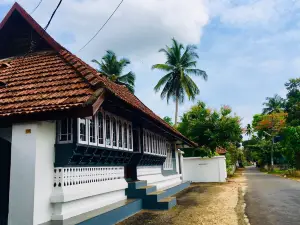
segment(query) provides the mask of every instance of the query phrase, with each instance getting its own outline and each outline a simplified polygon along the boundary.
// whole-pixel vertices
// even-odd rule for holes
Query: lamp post
[[[274,139],[274,137],[270,134],[265,131],[263,131],[264,133],[272,138],[271,154],[271,169],[273,170],[274,163],[273,154]]]

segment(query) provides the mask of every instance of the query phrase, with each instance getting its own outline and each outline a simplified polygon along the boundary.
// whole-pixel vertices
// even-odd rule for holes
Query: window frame
[[[118,118],[118,149],[123,150],[124,150],[124,145],[123,141],[124,135],[123,123],[123,119],[119,117]],[[121,145],[122,145],[120,148],[120,142],[119,144],[120,138],[120,125],[121,127]]]
[[[71,118],[64,118],[65,121],[65,119],[69,122],[70,120],[71,124],[71,131],[69,132],[68,125],[67,126],[67,134],[64,135],[67,135],[67,140],[68,138],[69,133],[70,135],[71,135],[71,139],[69,140],[64,141],[60,141],[61,135],[62,137],[61,128],[62,120],[58,120],[56,124],[57,124],[57,132],[56,139],[57,137],[56,141],[58,144],[62,144],[73,143],[74,138],[73,135],[74,137],[73,130],[73,119]]]
[[[89,136],[88,132],[89,133],[88,129],[89,125],[88,127],[88,122],[86,118],[77,118],[77,137],[78,141],[76,141],[80,144],[86,144],[88,145]],[[80,128],[81,120],[85,120],[85,127],[86,125],[85,129],[86,141],[81,141],[80,136]]]
[[[112,114],[107,112],[104,113],[105,117],[104,122],[105,120],[105,147],[112,148],[113,148],[112,145],[113,147],[112,138],[112,119],[111,121]],[[107,115],[110,119],[109,120],[109,127],[110,141],[110,145],[107,144],[107,139],[106,141],[107,137],[106,139],[107,135],[106,136],[107,132]]]
[[[163,170],[173,170],[174,168],[173,158],[172,149],[172,144],[168,142],[166,142],[166,146],[170,146],[169,147],[169,148],[167,147],[167,156],[165,161],[163,165]]]
[[[97,146],[104,147],[105,147],[106,135],[106,127],[105,118],[105,114],[103,110],[99,110],[97,113],[97,135],[98,133],[97,138]],[[99,140],[100,135],[99,130],[99,111],[102,115],[102,124],[103,128],[102,126],[103,138],[103,143],[100,143]]]
[[[119,139],[118,141],[119,137],[118,139],[119,134],[118,129],[119,131],[118,122],[118,117],[112,114],[111,115],[111,133],[112,141],[111,145],[112,143],[112,148],[115,149],[119,149],[119,141],[118,143]],[[114,130],[113,125],[113,120],[115,120],[116,124],[116,146],[114,146],[114,133],[113,128]]]
[[[88,123],[88,145],[95,146],[99,145],[98,144],[98,137],[97,133],[98,129],[98,125],[97,121],[98,116],[94,115],[91,119],[87,119]],[[91,142],[90,139],[91,135],[90,137],[90,126],[91,122],[93,119],[94,117],[94,126],[95,138],[95,142]]]
[[[123,141],[123,150],[125,150],[129,151],[129,145],[128,138],[129,140],[128,133],[129,135],[128,128],[128,122],[125,120],[124,119],[122,123],[123,133],[123,139],[122,137]],[[124,129],[126,126],[126,140],[127,138],[126,143],[127,148],[126,146],[125,148],[125,141],[124,143],[125,139],[125,129]]]
[[[127,122],[128,141],[128,149],[129,151],[133,151],[133,131],[132,122]],[[131,138],[130,135],[130,131],[131,133]],[[131,143],[131,147],[130,149],[130,145]]]

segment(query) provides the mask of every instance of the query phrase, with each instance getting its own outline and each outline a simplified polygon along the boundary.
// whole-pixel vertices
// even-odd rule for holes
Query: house
[[[187,187],[190,183],[183,183],[181,177],[182,156],[177,146],[188,146],[195,147],[195,144],[165,122],[148,108],[124,86],[112,82],[64,48],[45,32],[21,6],[15,3],[0,25],[0,123],[1,175],[2,181],[0,187],[0,224],[22,225],[76,224],[86,225],[99,224],[113,224],[143,209],[168,209],[176,205],[176,199],[170,196]]]

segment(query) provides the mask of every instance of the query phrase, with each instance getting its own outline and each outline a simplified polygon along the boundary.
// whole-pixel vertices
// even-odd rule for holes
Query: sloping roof
[[[168,124],[147,107],[123,85],[116,84],[100,74],[93,68],[71,53],[59,44],[37,24],[27,12],[19,5],[16,2],[7,15],[0,24],[0,32],[14,11],[18,11],[21,15],[31,26],[53,49],[52,51],[37,52],[23,56],[13,57],[0,60],[0,63],[6,63],[11,66],[0,69],[0,81],[6,83],[6,87],[0,87],[0,117],[7,117],[15,115],[65,110],[77,107],[83,107],[93,95],[98,87],[103,87],[115,96],[141,112],[146,116],[161,125],[166,129],[190,145],[196,145]]]
[[[87,102],[94,92],[90,87],[75,70],[71,66],[66,64],[65,60],[57,53],[52,51],[53,52],[40,52],[31,54],[25,57],[17,57],[1,60],[0,63],[7,63],[11,66],[1,69],[0,70],[0,81],[6,83],[7,87],[0,88],[0,117],[4,117],[16,115],[59,110],[67,109],[82,105]]]

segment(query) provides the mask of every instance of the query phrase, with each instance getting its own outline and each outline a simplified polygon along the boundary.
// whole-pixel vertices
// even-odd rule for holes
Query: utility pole
[[[274,153],[274,136],[272,136],[272,140],[271,155],[271,167],[272,171],[274,167],[274,155],[273,157]]]

